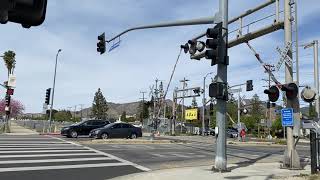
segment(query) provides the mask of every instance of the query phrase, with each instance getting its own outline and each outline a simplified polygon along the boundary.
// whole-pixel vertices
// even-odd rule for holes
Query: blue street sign
[[[282,126],[284,127],[288,126],[292,126],[294,125],[293,110],[292,108],[285,108],[287,109],[282,109],[281,112]]]
[[[116,48],[120,45],[121,40],[117,41],[116,43],[112,43],[114,44],[110,47],[109,52]]]

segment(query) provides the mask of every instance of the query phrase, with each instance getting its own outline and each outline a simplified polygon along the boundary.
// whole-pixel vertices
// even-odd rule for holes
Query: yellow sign
[[[188,120],[197,120],[198,118],[198,109],[187,109],[185,112],[185,119]]]

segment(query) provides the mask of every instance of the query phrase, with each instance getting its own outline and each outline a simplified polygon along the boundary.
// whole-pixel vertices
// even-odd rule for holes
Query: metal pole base
[[[213,168],[218,172],[228,172],[227,166],[227,162],[226,159],[225,159],[221,157],[216,157],[215,160],[215,166]]]
[[[227,168],[222,170],[223,169],[216,168],[214,165],[211,170],[214,172],[224,173],[231,172],[231,171],[232,170]]]
[[[286,147],[284,154],[283,164],[282,164],[281,168],[285,169],[289,169],[293,170],[302,169],[301,164],[300,166],[300,161],[297,151],[294,149],[289,153],[287,148]],[[290,156],[291,154],[291,158]]]

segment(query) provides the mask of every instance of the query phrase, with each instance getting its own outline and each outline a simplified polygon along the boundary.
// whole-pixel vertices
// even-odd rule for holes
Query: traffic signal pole
[[[226,143],[226,120],[227,122],[226,115],[226,100],[222,99],[217,99],[217,106],[216,119],[218,130],[218,134],[216,140],[216,149],[215,164],[214,169],[220,171],[226,171],[227,169]],[[219,57],[223,58],[227,56],[228,28],[228,0],[219,0],[219,12],[221,16],[222,20],[222,32],[223,38],[221,46],[222,46],[222,49],[226,49],[226,51],[220,51],[223,53],[219,54]],[[217,68],[217,82],[221,82],[227,84],[227,65],[223,63],[218,63]]]
[[[300,165],[300,160],[294,144],[293,129],[293,127],[288,127],[286,128],[287,132],[287,146],[284,155],[283,167],[292,169],[301,168]],[[292,22],[291,9],[291,1],[289,0],[284,0],[284,20],[285,42],[285,46],[288,42],[292,43],[292,27],[291,20]],[[294,121],[300,121],[300,120],[296,118],[300,118],[299,111],[299,101],[298,97],[295,97],[295,98],[291,100],[287,98],[287,102],[286,104],[287,108],[293,108],[294,116]],[[285,64],[285,82],[286,84],[294,82],[293,81],[293,70],[291,66],[286,63]],[[288,53],[288,56],[292,58],[292,44]]]

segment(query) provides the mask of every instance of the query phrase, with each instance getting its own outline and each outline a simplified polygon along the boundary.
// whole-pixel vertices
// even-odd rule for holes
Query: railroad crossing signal
[[[290,84],[286,84],[282,86],[281,90],[284,91],[285,91],[287,99],[293,100],[293,99],[297,97],[298,93],[298,86],[294,83],[288,83]]]
[[[278,100],[280,93],[279,94],[279,90],[276,86],[272,86],[268,89],[264,90],[264,93],[268,95],[269,100],[272,102],[276,102]]]
[[[280,68],[284,61],[291,67],[292,67],[292,58],[288,56],[288,52],[290,49],[292,43],[290,42],[288,42],[283,51],[278,47],[276,48],[279,53],[281,56],[279,61],[276,66],[276,70],[279,71]]]

